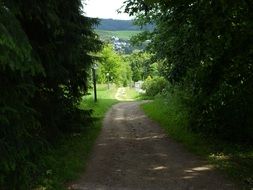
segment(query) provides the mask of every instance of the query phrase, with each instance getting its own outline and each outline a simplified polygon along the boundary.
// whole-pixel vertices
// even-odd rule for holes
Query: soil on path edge
[[[140,102],[126,102],[114,105],[107,114],[104,120],[102,131],[95,144],[94,149],[88,162],[86,170],[83,176],[69,187],[69,189],[78,190],[170,190],[232,190],[237,189],[232,183],[226,180],[223,176],[204,161],[188,152],[184,148],[167,137],[164,132],[157,124],[146,117],[139,107]]]

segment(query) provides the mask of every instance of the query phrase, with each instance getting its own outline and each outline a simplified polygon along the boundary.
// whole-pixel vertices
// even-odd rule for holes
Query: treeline
[[[89,112],[81,110],[77,107],[82,96],[86,93],[88,72],[90,67],[93,62],[93,58],[90,53],[95,52],[100,48],[100,43],[92,30],[96,20],[82,16],[80,8],[82,4],[80,0],[65,1],[61,0],[50,1],[50,0],[41,1],[25,0],[27,1],[9,0],[1,0],[0,5],[0,123],[0,189],[32,189],[38,185],[40,177],[47,174],[47,167],[44,160],[41,160],[41,156],[46,154],[52,145],[64,136],[75,132],[79,132],[84,128],[89,125],[90,121]]]
[[[149,45],[149,50],[154,54],[154,58],[163,62],[163,66],[161,70],[164,76],[169,82],[166,93],[171,95],[178,96],[190,114],[189,118],[190,122],[188,129],[201,133],[212,138],[225,140],[230,142],[245,143],[251,144],[253,140],[253,40],[253,3],[247,0],[235,1],[200,1],[196,0],[182,1],[175,0],[171,1],[158,0],[154,1],[136,1],[128,0],[125,4],[125,11],[136,16],[139,24],[155,23],[155,27],[154,31],[139,35],[136,39],[143,40],[148,39],[152,41]]]
[[[101,30],[118,31],[125,31],[123,30],[130,31],[139,31],[144,29],[145,30],[152,30],[153,28],[153,26],[149,24],[148,24],[141,28],[140,26],[136,25],[135,25],[133,20],[124,20],[106,19],[100,19],[100,21],[99,25],[97,25],[96,29]]]

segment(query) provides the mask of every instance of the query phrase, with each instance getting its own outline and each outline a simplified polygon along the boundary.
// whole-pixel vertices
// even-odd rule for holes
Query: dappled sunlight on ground
[[[162,190],[217,190],[233,190],[237,189],[234,185],[225,179],[210,165],[206,162],[188,152],[179,144],[169,139],[162,129],[154,122],[148,119],[143,112],[139,110],[139,103],[133,102],[116,104],[108,113],[103,123],[104,127],[96,145],[85,175],[77,182],[70,187],[77,190],[85,189],[124,190],[151,190],[155,189]]]
[[[223,161],[231,159],[230,158],[230,156],[226,155],[223,153],[217,153],[215,154],[211,154],[209,157],[216,160],[223,160]]]

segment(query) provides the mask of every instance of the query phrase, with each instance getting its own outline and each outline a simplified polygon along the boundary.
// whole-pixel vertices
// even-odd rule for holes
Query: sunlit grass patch
[[[94,93],[92,89],[90,91],[90,95],[83,97],[83,101],[81,102],[80,107],[83,109],[92,109],[93,111],[93,112],[92,116],[98,118],[102,118],[107,110],[114,104],[118,102],[115,98],[115,96],[117,89],[115,85],[111,85],[109,89],[108,90],[108,86],[105,84],[98,84],[97,87],[97,102],[94,102]]]

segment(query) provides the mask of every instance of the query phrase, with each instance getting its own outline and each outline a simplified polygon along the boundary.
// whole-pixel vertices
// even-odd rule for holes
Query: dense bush
[[[162,77],[157,77],[153,78],[153,79],[149,76],[144,82],[142,86],[142,89],[145,90],[146,95],[152,97],[153,97],[158,94],[163,92],[166,88],[167,86],[168,88],[168,82]]]
[[[89,69],[93,59],[90,55],[90,52],[95,51],[100,47],[95,34],[91,30],[95,20],[83,17],[80,8],[82,2],[78,0],[66,1],[59,0],[55,1],[46,0],[44,1],[37,1],[29,0],[25,1],[11,0],[4,0],[0,2],[0,88],[1,86],[0,100],[0,189],[32,189],[33,186],[38,183],[39,178],[45,174],[48,169],[46,165],[41,162],[41,156],[46,154],[50,146],[59,140],[59,137],[74,131],[80,131],[82,127],[89,125],[90,120],[89,116],[89,112],[80,110],[76,107],[87,88],[87,78]]]

